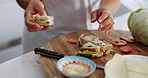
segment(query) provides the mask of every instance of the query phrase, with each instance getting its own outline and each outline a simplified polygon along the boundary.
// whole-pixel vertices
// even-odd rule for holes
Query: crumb
[[[41,62],[37,61],[36,60],[37,64],[41,64],[39,63]]]

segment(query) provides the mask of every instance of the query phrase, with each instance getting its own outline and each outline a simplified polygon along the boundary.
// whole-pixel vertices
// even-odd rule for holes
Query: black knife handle
[[[43,54],[41,55],[45,54],[43,55],[48,55],[52,56],[61,57],[61,58],[65,56],[66,55],[58,52],[54,52],[49,50],[39,48],[35,48],[34,50],[35,54]]]

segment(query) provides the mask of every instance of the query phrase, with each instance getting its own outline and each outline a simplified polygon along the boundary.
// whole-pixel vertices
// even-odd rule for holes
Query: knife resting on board
[[[61,53],[48,50],[39,48],[35,48],[34,50],[35,54],[40,54],[42,56],[49,57],[50,58],[59,59],[64,57],[68,55],[66,55]],[[96,65],[96,68],[99,69],[104,69],[104,66],[102,66]]]

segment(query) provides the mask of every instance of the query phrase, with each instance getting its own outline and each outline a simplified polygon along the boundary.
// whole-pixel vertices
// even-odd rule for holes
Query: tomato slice
[[[122,52],[127,53],[132,51],[132,47],[127,46],[123,46],[119,48]]]
[[[125,40],[127,42],[131,43],[135,42],[134,38],[130,36],[128,36],[124,35],[126,36],[121,36],[120,38],[121,40]]]
[[[117,40],[113,40],[113,45],[118,46],[122,46],[127,44],[127,42],[123,40],[115,39]]]
[[[68,39],[68,42],[72,44],[77,44],[78,42],[76,40],[72,39]]]

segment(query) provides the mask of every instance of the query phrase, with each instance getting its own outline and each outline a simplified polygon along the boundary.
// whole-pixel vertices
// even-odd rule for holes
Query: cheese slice
[[[140,61],[129,59],[125,59],[128,61],[126,61],[128,72],[128,77],[131,78],[148,78],[148,62]]]
[[[106,73],[106,74],[105,78],[128,78],[127,66],[125,62],[126,62],[124,58],[125,57],[120,56],[122,55],[116,54],[113,58],[108,66]]]
[[[135,60],[126,58],[121,56],[122,55],[116,54],[113,58],[108,66],[106,73],[106,74],[105,78],[148,78],[148,62],[140,61]]]

